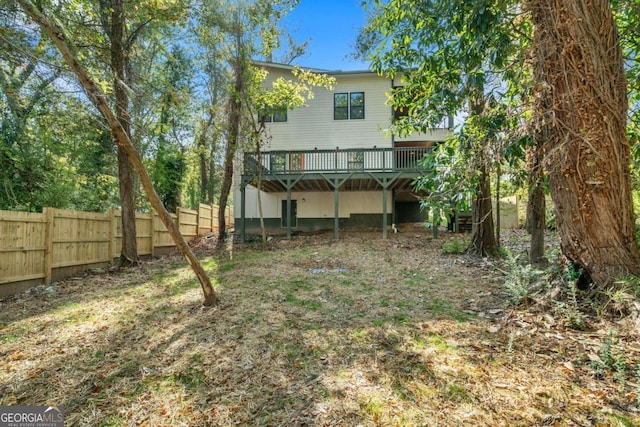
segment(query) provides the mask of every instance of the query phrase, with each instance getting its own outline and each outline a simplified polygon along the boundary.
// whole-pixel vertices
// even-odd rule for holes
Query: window
[[[258,113],[258,119],[259,123],[264,123],[271,122],[272,120],[272,115],[270,114],[265,114],[265,113],[261,111],[259,112]]]
[[[273,122],[287,122],[287,111],[285,110],[276,110],[273,114]]]
[[[364,119],[364,92],[355,92],[350,94],[350,119]]]
[[[365,118],[365,107],[364,92],[353,92],[349,93],[334,93],[334,120],[363,119]]]
[[[334,96],[334,120],[348,120],[348,93],[335,93]]]
[[[272,122],[287,122],[287,110],[277,110],[272,113],[267,114],[263,112],[258,112],[258,118],[259,122],[265,122],[263,123]]]

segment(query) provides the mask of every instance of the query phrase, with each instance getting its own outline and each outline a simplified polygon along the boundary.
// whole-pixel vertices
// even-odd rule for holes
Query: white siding
[[[392,86],[391,80],[369,72],[361,73],[339,73],[333,74],[337,81],[332,90],[317,88],[313,90],[315,96],[305,106],[288,112],[287,122],[267,123],[270,139],[268,146],[261,147],[264,151],[289,150],[327,150],[357,148],[391,148],[394,140],[388,131],[392,116],[392,109],[387,103],[387,98]],[[382,191],[372,191],[370,192],[339,192],[339,218],[347,218],[353,214],[380,214],[382,210]],[[298,218],[334,218],[334,192],[310,192],[308,193],[292,193],[292,199],[298,200]],[[365,119],[334,120],[334,93],[365,92]],[[281,201],[286,199],[286,193],[261,193],[264,218],[281,218]],[[445,129],[438,129],[425,135],[416,134],[401,139],[396,137],[395,141],[443,141],[450,133]],[[246,219],[259,218],[257,202],[257,189],[249,185],[246,189]],[[289,69],[277,66],[268,68],[269,73],[265,82],[268,87],[277,77],[294,80]],[[238,219],[241,213],[239,183],[241,155],[236,164],[234,186],[235,214]],[[304,168],[313,169],[314,156],[306,156]],[[392,212],[392,194],[388,192],[387,211]],[[392,154],[389,152],[386,165],[392,164]],[[372,167],[369,160],[365,157],[364,161],[367,167]]]
[[[437,142],[444,141],[451,135],[451,131],[447,129],[435,129],[425,133],[414,133],[403,137],[395,136],[394,140],[398,142],[423,141],[430,141]]]
[[[348,218],[353,214],[382,214],[382,191],[370,191],[368,192],[339,192],[339,218]],[[310,192],[306,193],[292,192],[291,200],[297,200],[297,218],[334,218],[334,192]],[[263,214],[265,218],[282,218],[282,201],[286,200],[286,193],[269,193],[261,192],[263,208]],[[251,185],[246,187],[246,219],[259,218],[259,213],[257,199],[257,189]],[[238,189],[235,198],[237,202],[234,211],[236,218],[240,218],[240,194]],[[387,198],[387,211],[390,215],[392,211],[392,194],[388,191]]]
[[[387,94],[390,88],[391,81],[370,72],[360,74],[336,74],[337,82],[331,91],[323,88],[314,88],[314,99],[309,100],[305,106],[288,112],[287,122],[269,123],[268,126],[271,137],[271,144],[264,150],[303,150],[349,148],[391,147],[391,138],[387,133],[391,116],[391,108],[386,104]],[[334,120],[334,93],[344,93],[365,92],[365,119]],[[271,69],[267,79],[267,85],[280,75],[286,78],[292,77],[280,69]]]

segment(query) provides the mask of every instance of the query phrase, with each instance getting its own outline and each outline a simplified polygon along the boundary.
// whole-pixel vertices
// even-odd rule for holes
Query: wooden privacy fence
[[[88,269],[109,265],[120,256],[122,241],[121,211],[111,210],[105,213],[95,213],[46,208],[40,213],[0,210],[0,296],[10,294],[32,286],[61,279]],[[154,256],[166,253],[175,247],[170,235],[154,210],[149,213],[136,213],[136,225],[138,252],[139,256]],[[218,206],[201,204],[197,210],[179,208],[172,216],[177,223],[182,234],[187,241],[218,230]],[[225,213],[227,226],[233,226],[233,211],[228,207]]]

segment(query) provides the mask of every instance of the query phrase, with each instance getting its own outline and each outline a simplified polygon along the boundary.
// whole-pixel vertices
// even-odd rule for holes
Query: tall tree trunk
[[[543,141],[536,138],[535,146],[528,147],[526,152],[527,162],[527,168],[529,172],[529,193],[527,202],[526,221],[526,228],[530,236],[530,242],[529,261],[533,264],[543,264],[545,260],[544,253],[544,233],[546,226],[545,222],[546,208],[545,192],[543,186],[544,175],[542,163],[543,159],[543,154],[542,147]]]
[[[126,78],[125,71],[125,47],[124,43],[125,31],[125,16],[123,0],[101,1],[102,9],[101,13],[105,14],[110,13],[110,19],[102,21],[110,40],[111,67],[114,77],[115,113],[117,119],[130,139],[131,134],[130,129],[129,99],[125,82]],[[119,190],[121,206],[122,240],[122,246],[120,260],[120,265],[134,264],[138,263],[136,224],[135,215],[135,178],[134,171],[126,152],[122,146],[118,145],[117,154],[119,182]]]
[[[501,192],[501,175],[502,175],[500,162],[498,161],[496,168],[496,188],[495,201],[496,205],[495,220],[495,238],[497,247],[500,248],[501,216],[501,208],[500,204]]]
[[[259,132],[257,132],[258,136],[256,140],[257,166],[257,199],[261,232],[262,239],[262,248],[265,249],[267,244],[267,238],[264,220],[264,218],[261,192],[262,194],[262,153],[261,149],[260,136],[264,129],[264,121],[261,120],[260,126],[261,128]]]
[[[217,296],[207,275],[181,234],[178,227],[162,204],[154,189],[150,178],[137,151],[131,142],[130,138],[114,113],[108,106],[105,95],[77,60],[66,41],[63,30],[53,24],[28,0],[18,0],[18,2],[27,15],[31,17],[51,38],[67,63],[78,78],[88,97],[105,118],[119,146],[123,147],[140,178],[143,187],[151,204],[158,214],[161,220],[167,229],[178,249],[182,252],[200,281],[204,296],[203,305],[208,306],[218,303]]]
[[[549,99],[552,114],[545,123],[549,135],[545,152],[545,163],[554,204],[563,254],[599,286],[610,285],[617,279],[630,274],[640,275],[640,252],[636,241],[630,177],[630,149],[626,131],[627,107],[627,88],[621,52],[609,2],[600,0],[530,0],[527,5],[532,14],[535,32],[532,50],[536,53],[536,89],[544,94],[537,99]]]
[[[215,158],[216,152],[215,145],[213,145],[210,151],[209,164],[209,176],[207,190],[207,199],[209,203],[215,203],[215,191],[216,179],[215,175],[216,171],[216,167],[217,167]],[[216,144],[216,142],[214,141],[211,143]]]
[[[206,147],[205,142],[205,136],[201,136],[198,138],[199,162],[200,188],[200,193],[199,198],[200,202],[211,203],[211,202],[208,198],[208,191],[209,184],[208,180],[209,176],[207,156],[205,150]]]
[[[235,79],[233,92],[229,98],[227,109],[228,113],[228,127],[223,180],[220,193],[218,223],[219,229],[218,242],[217,244],[220,249],[224,243],[226,232],[226,223],[225,212],[233,178],[234,164],[235,157],[240,136],[242,113],[242,95],[244,91],[244,83],[245,65],[244,58],[240,57],[232,61],[232,65]],[[236,36],[240,45],[240,36]]]
[[[213,111],[209,109],[207,121],[203,122],[203,126],[197,139],[197,145],[199,153],[200,190],[200,202],[213,203],[212,195],[210,195],[210,178],[211,176],[209,168],[212,166],[212,162],[210,162],[208,154],[212,156],[212,150],[208,149],[207,144],[207,137],[209,130],[213,125],[214,121],[214,115]]]

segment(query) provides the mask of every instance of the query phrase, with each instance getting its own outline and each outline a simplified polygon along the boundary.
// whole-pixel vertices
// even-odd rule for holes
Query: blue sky
[[[294,61],[295,64],[308,67],[335,70],[364,70],[369,68],[365,62],[355,60],[349,57],[354,51],[355,41],[359,30],[365,23],[365,13],[361,5],[361,0],[300,0],[299,5],[283,19],[287,29],[298,42],[309,40],[306,55]]]

